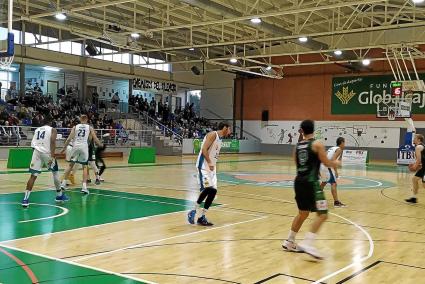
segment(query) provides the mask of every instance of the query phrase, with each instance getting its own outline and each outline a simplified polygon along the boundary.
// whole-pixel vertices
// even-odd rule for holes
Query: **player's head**
[[[338,137],[336,141],[336,145],[340,147],[340,148],[344,148],[345,146],[345,138],[341,137]]]
[[[300,128],[302,131],[303,135],[309,135],[314,133],[314,121],[310,120],[305,120],[301,122]]]
[[[221,131],[222,135],[220,136],[225,137],[226,137],[230,135],[231,134],[231,130],[230,123],[226,121],[223,121],[219,123],[218,127],[218,131]]]
[[[88,116],[84,114],[83,113],[80,117],[80,122],[83,123],[87,123],[88,121]]]
[[[53,117],[49,115],[46,115],[43,120],[43,124],[46,125],[51,126],[53,123]]]
[[[414,138],[413,143],[416,145],[420,144],[424,142],[424,136],[421,134],[416,134]]]

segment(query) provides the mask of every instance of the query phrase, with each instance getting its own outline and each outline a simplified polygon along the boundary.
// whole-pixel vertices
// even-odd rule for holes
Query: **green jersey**
[[[321,162],[319,158],[317,153],[312,150],[312,145],[315,140],[313,138],[308,140],[304,140],[298,143],[296,147],[296,156],[297,174],[297,178],[305,179],[307,181],[314,182],[319,180],[319,171]]]

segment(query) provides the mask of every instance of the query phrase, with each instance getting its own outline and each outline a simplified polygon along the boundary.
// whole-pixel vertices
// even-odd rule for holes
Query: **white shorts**
[[[213,171],[201,169],[198,168],[198,181],[202,190],[208,187],[212,187],[216,189],[217,189],[217,179],[216,170]]]
[[[56,159],[55,159],[49,167],[48,164],[51,158],[51,155],[40,152],[38,150],[34,149],[32,156],[31,165],[30,163],[29,172],[32,174],[36,176],[41,173],[43,167],[45,167],[49,170],[53,172],[57,172],[58,170],[58,165]]]
[[[322,165],[320,169],[320,171],[321,181],[324,182],[332,184],[337,183],[336,178],[335,170],[333,168],[329,168],[325,167]]]
[[[67,162],[70,162],[71,161],[71,157],[73,146],[69,145],[68,145],[66,149],[65,156],[66,154],[65,158]]]
[[[75,144],[72,148],[70,158],[70,162],[78,163],[83,165],[87,165],[88,163],[89,154],[88,151],[88,146],[75,146]]]

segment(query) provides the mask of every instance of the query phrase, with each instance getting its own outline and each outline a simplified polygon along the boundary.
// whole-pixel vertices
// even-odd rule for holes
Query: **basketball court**
[[[405,168],[387,164],[371,164],[364,168],[348,167],[341,169],[340,197],[349,207],[331,210],[331,217],[320,233],[318,244],[326,254],[326,260],[318,262],[304,254],[286,252],[280,246],[296,213],[292,185],[294,167],[292,161],[278,156],[252,155],[225,155],[219,165],[219,194],[209,215],[215,226],[208,228],[187,224],[186,213],[192,206],[198,190],[195,174],[193,157],[167,159],[154,165],[133,166],[125,167],[120,160],[108,161],[112,165],[105,174],[106,182],[99,186],[91,186],[91,194],[83,197],[77,188],[69,190],[70,202],[59,206],[54,203],[54,194],[48,173],[43,173],[33,195],[30,210],[21,210],[23,183],[28,173],[3,170],[0,177],[2,181],[0,203],[2,216],[9,221],[2,226],[0,247],[2,252],[0,274],[6,283],[28,283],[29,279],[38,283],[136,283],[252,283],[385,283],[391,282],[418,283],[425,275],[425,262],[419,255],[421,251],[425,232],[422,204],[408,205],[402,201],[409,194],[410,177]]]

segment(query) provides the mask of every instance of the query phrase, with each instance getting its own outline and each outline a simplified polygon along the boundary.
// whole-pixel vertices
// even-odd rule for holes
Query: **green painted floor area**
[[[194,206],[192,202],[186,200],[139,194],[95,189],[90,189],[90,194],[84,197],[79,191],[68,191],[67,193],[71,200],[63,204],[54,202],[55,195],[55,191],[34,191],[30,197],[30,207],[27,209],[23,209],[20,204],[23,197],[23,193],[4,194],[0,196],[0,219],[2,222],[0,233],[0,241],[10,240],[79,228],[131,219],[182,211]],[[67,214],[57,217],[48,219],[36,220],[34,219],[47,218],[63,213],[65,209],[69,210]]]
[[[0,247],[0,283],[5,284],[13,284],[42,283],[69,284],[73,283],[84,284],[120,284],[143,283],[138,281],[126,278],[96,270],[82,267],[46,258],[41,257],[11,249]]]
[[[30,207],[26,209],[22,208],[20,203],[23,197],[23,193],[0,194],[0,217],[2,221],[0,233],[0,241],[4,241],[57,232],[132,219],[183,211],[193,207],[193,202],[180,199],[107,190],[90,189],[90,194],[85,196],[75,189],[67,192],[71,200],[63,204],[54,202],[55,192],[51,190],[37,191],[33,192],[30,197]],[[41,283],[85,283],[120,284],[137,283],[141,282],[123,277],[53,259],[43,257],[5,247],[0,244],[0,284],[23,284],[36,282]],[[34,282],[34,277],[38,280]]]

